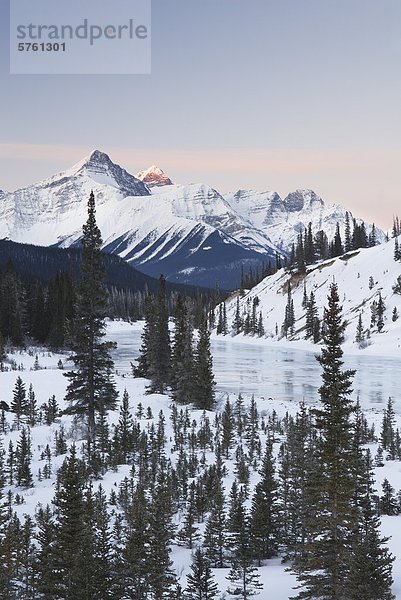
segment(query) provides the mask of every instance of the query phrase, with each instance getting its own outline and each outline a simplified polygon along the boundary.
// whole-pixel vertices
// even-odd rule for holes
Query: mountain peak
[[[104,163],[112,162],[109,156],[105,153],[97,149],[96,149],[92,151],[88,157],[88,161],[97,162],[106,162]]]
[[[149,191],[144,183],[113,162],[107,154],[95,148],[91,153],[76,164],[68,171],[63,174],[74,177],[86,176],[98,183],[109,185],[118,188],[126,196],[135,196],[148,195]]]
[[[146,170],[139,172],[136,176],[137,178],[149,186],[159,186],[172,185],[173,183],[169,177],[165,173],[161,168],[155,165],[153,165]]]
[[[286,209],[290,212],[297,212],[305,209],[309,209],[317,207],[323,207],[324,203],[322,199],[311,189],[298,189],[293,192],[289,193],[283,201]]]
[[[99,167],[103,164],[103,167],[110,167],[114,164],[106,153],[102,152],[96,149],[86,156],[80,161],[73,166],[70,171],[77,173],[85,169]]]

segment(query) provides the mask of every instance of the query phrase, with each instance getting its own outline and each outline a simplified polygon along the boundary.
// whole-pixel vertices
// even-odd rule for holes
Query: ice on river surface
[[[303,400],[310,405],[318,401],[318,389],[321,384],[321,368],[314,356],[320,351],[307,351],[299,349],[284,348],[274,343],[241,343],[227,336],[212,340],[213,363],[216,382],[216,389],[220,396],[225,392],[237,394],[255,394],[255,396],[286,401]],[[365,356],[361,351],[361,355],[344,355],[344,368],[358,370],[353,382],[354,397],[359,396],[362,407],[382,410],[389,396],[393,398],[396,411],[401,413],[401,396],[400,392],[401,362],[398,358]],[[119,344],[114,354],[115,366],[120,373],[130,373],[130,364],[139,353],[141,330],[134,329],[130,330],[123,329],[113,332],[109,336]]]

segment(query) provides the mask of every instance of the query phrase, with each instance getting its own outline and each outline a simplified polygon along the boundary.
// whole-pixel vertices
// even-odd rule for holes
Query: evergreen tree
[[[381,293],[379,293],[379,298],[377,302],[377,326],[378,332],[382,332],[384,325],[384,319],[385,305],[381,295]]]
[[[280,450],[280,464],[279,511],[278,519],[279,527],[279,538],[284,549],[284,559],[294,559],[295,567],[302,572],[306,552],[305,547],[310,538],[308,530],[308,523],[314,517],[313,502],[313,476],[316,470],[316,449],[315,436],[310,413],[306,409],[305,405],[301,404],[300,410],[295,419],[291,419],[288,424],[287,439]]]
[[[398,514],[398,507],[395,495],[395,490],[391,485],[387,478],[385,478],[382,485],[382,490],[383,494],[380,498],[380,502],[379,504],[380,508],[380,512],[382,515],[393,516]]]
[[[374,223],[373,222],[371,230],[369,234],[368,241],[368,246],[371,247],[375,247],[377,243],[376,232],[376,228]]]
[[[28,423],[30,427],[34,427],[36,425],[38,417],[37,406],[35,394],[32,384],[30,384],[28,394]]]
[[[375,300],[374,299],[370,307],[371,311],[371,327],[375,327],[375,326],[377,322],[377,301]]]
[[[288,333],[292,336],[294,332],[295,318],[294,307],[292,298],[291,285],[292,284],[288,283],[287,298],[284,321],[282,327],[284,335],[287,337]]]
[[[149,375],[151,344],[155,337],[156,318],[155,315],[155,304],[150,294],[148,294],[145,299],[144,304],[144,321],[145,321],[141,337],[142,343],[139,352],[139,356],[137,359],[137,365],[131,364],[134,377],[148,377]]]
[[[307,309],[308,302],[308,298],[306,285],[306,281],[304,279],[303,290],[302,307],[303,309]]]
[[[196,408],[206,410],[211,410],[214,405],[214,387],[215,385],[212,366],[212,357],[210,347],[210,334],[207,325],[207,319],[204,318],[199,327],[199,336],[194,357],[193,384],[192,400]]]
[[[346,253],[350,251],[352,248],[351,232],[350,225],[350,219],[348,211],[346,211],[345,218],[345,222],[344,243],[344,249]]]
[[[81,270],[81,279],[77,295],[76,316],[71,346],[73,351],[72,359],[77,369],[65,374],[70,381],[67,388],[66,399],[70,404],[68,412],[86,420],[88,441],[93,443],[95,438],[95,417],[101,401],[106,410],[114,408],[117,394],[111,375],[113,363],[109,353],[114,343],[102,341],[105,335],[105,320],[107,305],[107,292],[104,285],[105,275],[104,259],[101,250],[102,241],[100,231],[96,224],[95,213],[95,199],[92,192],[88,202],[88,220],[83,226]]]
[[[314,338],[316,329],[316,321],[319,321],[317,312],[317,308],[315,298],[313,291],[312,291],[308,302],[306,314],[306,323],[305,336],[307,339]]]
[[[297,246],[295,252],[295,258],[297,266],[298,272],[301,273],[305,273],[306,269],[305,264],[305,253],[302,235],[302,233],[301,232],[298,236]]]
[[[342,319],[342,313],[336,284],[332,284],[324,317],[325,328],[324,343],[321,354],[317,359],[322,368],[322,385],[319,390],[322,407],[316,411],[316,426],[320,435],[317,448],[318,467],[313,510],[315,514],[309,523],[312,541],[307,544],[307,559],[303,567],[303,572],[298,575],[305,589],[298,594],[297,598],[308,600],[319,598],[333,600],[346,597],[346,584],[350,557],[349,546],[354,523],[354,516],[352,510],[353,484],[353,468],[352,425],[351,418],[354,408],[349,397],[351,393],[351,381],[355,371],[343,370],[342,351],[341,345],[344,338],[345,323]]]
[[[240,310],[240,294],[237,295],[236,304],[236,309],[233,323],[232,327],[234,335],[238,335],[242,330],[243,325]]]
[[[219,315],[217,327],[216,332],[218,334],[226,335],[228,333],[228,329],[226,311],[226,306],[225,302],[222,302],[219,306]]]
[[[315,246],[317,250],[318,255],[321,260],[327,259],[329,255],[329,246],[328,239],[326,234],[322,229],[315,234]]]
[[[132,600],[147,600],[148,597],[151,575],[148,564],[149,556],[149,505],[142,485],[138,485],[134,492],[132,500],[127,512],[127,521],[125,541],[125,545],[116,565],[117,587],[122,587],[121,594]]]
[[[37,583],[37,591],[44,600],[53,600],[56,596],[57,581],[54,571],[54,556],[55,534],[56,530],[52,512],[48,504],[45,508],[39,507],[36,516],[36,538],[38,545],[38,549],[36,559]]]
[[[380,441],[382,448],[388,451],[390,459],[393,460],[395,459],[395,415],[393,401],[391,397],[389,397],[386,408],[383,415],[382,426],[380,438]]]
[[[16,426],[19,431],[20,428],[21,420],[23,416],[27,416],[29,412],[29,407],[26,395],[25,385],[22,380],[20,376],[18,376],[14,389],[13,394],[13,399],[11,403],[10,409],[15,415],[15,420]]]
[[[221,480],[219,480],[213,493],[212,504],[210,515],[207,521],[205,530],[204,543],[205,552],[207,557],[216,568],[224,568],[224,552],[226,545],[226,523],[225,498]]]
[[[336,227],[335,234],[332,247],[332,257],[335,257],[340,256],[344,253],[344,249],[342,243],[339,226],[339,224],[337,221]]]
[[[110,525],[110,520],[107,509],[107,500],[102,486],[99,486],[98,491],[94,494],[93,503],[94,516],[93,521],[93,530],[91,533],[93,537],[93,560],[94,564],[93,575],[93,580],[94,598],[100,598],[103,600],[114,599],[112,588],[113,575],[112,568],[112,543]]]
[[[35,586],[36,548],[33,542],[34,523],[30,515],[25,515],[21,529],[20,550],[20,570],[19,577],[20,597],[27,600],[35,596]]]
[[[149,512],[149,534],[148,541],[149,545],[148,566],[150,590],[153,595],[149,597],[156,600],[162,600],[169,591],[176,583],[176,578],[172,568],[172,562],[170,558],[170,547],[174,531],[172,520],[172,504],[171,491],[167,483],[167,478],[165,473],[160,471],[152,496],[152,501]]]
[[[242,493],[238,492],[234,482],[232,487],[230,496],[231,500],[229,526],[229,542],[231,553],[231,568],[227,578],[230,584],[227,590],[228,594],[232,597],[239,597],[247,600],[248,598],[259,594],[259,590],[263,587],[259,582],[259,576],[257,570],[252,563],[252,544],[250,519],[246,512],[244,505],[244,497]]]
[[[175,325],[172,355],[172,362],[171,377],[173,397],[178,403],[187,404],[191,402],[192,385],[193,365],[192,327],[188,311],[180,295],[178,294],[176,304]]]
[[[221,416],[221,450],[227,460],[229,457],[230,449],[232,448],[234,439],[234,435],[235,421],[230,401],[227,398],[224,408],[223,412]]]
[[[134,424],[129,407],[129,396],[127,391],[125,388],[121,403],[119,420],[116,427],[115,434],[115,446],[116,460],[118,464],[125,464],[130,460],[128,460],[133,449]]]
[[[392,577],[392,564],[394,559],[384,545],[389,540],[380,536],[380,520],[377,516],[373,489],[372,468],[370,454],[364,455],[359,448],[357,459],[358,482],[357,499],[357,522],[356,529],[353,534],[352,548],[347,589],[347,597],[351,600],[391,600],[395,597],[391,594]]]
[[[395,237],[394,242],[394,260],[397,261],[401,260],[401,254],[399,244],[398,237]]]
[[[147,390],[151,393],[165,393],[167,387],[171,382],[171,351],[170,338],[168,324],[168,307],[166,293],[166,284],[164,276],[162,274],[159,279],[159,289],[155,304],[154,319],[154,327],[151,328],[151,336],[148,348],[149,363],[147,375],[150,380],[150,384]]]
[[[359,344],[360,346],[364,339],[364,333],[362,321],[362,317],[361,313],[359,313],[358,322],[356,331],[355,342]]]
[[[251,532],[254,555],[258,560],[260,567],[262,559],[266,559],[270,558],[276,554],[277,550],[278,517],[277,512],[277,483],[275,477],[274,462],[272,456],[272,447],[268,439],[260,473],[261,479],[256,486],[252,501],[251,518]]]
[[[184,543],[186,547],[192,550],[194,545],[195,540],[199,539],[198,529],[195,524],[196,518],[196,486],[195,482],[192,482],[189,488],[189,494],[187,498],[186,508],[183,526],[178,535],[178,539]]]
[[[17,446],[16,453],[16,485],[27,488],[33,486],[33,479],[30,465],[32,456],[31,445],[29,430],[23,427],[21,433]]]
[[[86,566],[83,560],[84,545],[86,541],[84,489],[85,473],[84,466],[81,460],[77,458],[75,446],[72,446],[69,457],[64,462],[58,474],[57,487],[53,503],[56,508],[56,515],[54,543],[54,574],[57,584],[56,598],[69,600],[82,598],[83,582],[86,578]]]
[[[214,600],[217,598],[218,588],[214,581],[209,562],[202,551],[198,548],[193,556],[191,567],[191,571],[187,576],[187,586],[184,596],[185,600]]]
[[[312,224],[310,221],[308,224],[307,230],[305,233],[305,241],[304,245],[305,261],[307,265],[311,264],[315,262],[315,253],[313,240],[312,229]]]

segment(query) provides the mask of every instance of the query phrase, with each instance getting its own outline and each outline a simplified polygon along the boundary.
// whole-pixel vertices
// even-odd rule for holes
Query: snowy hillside
[[[31,468],[34,486],[29,488],[9,482],[9,465],[5,471],[6,481],[5,492],[11,494],[12,508],[22,520],[26,514],[34,517],[39,507],[44,508],[54,497],[57,470],[68,455],[71,445],[75,442],[80,456],[82,451],[82,434],[72,427],[71,417],[57,413],[51,424],[38,423],[30,428],[32,455]],[[2,399],[10,403],[17,376],[21,377],[26,389],[32,384],[38,408],[54,394],[59,408],[64,409],[67,404],[63,401],[67,382],[59,365],[60,359],[66,369],[69,365],[65,355],[54,355],[32,347],[29,353],[16,353],[8,356],[14,360],[14,368],[20,369],[0,372]],[[127,373],[116,374],[116,383],[121,397],[125,388],[129,395],[129,412],[143,434],[151,435],[152,427],[158,428],[162,417],[164,424],[165,442],[163,454],[176,466],[184,459],[177,451],[175,434],[172,419],[173,404],[167,395],[145,394],[146,379],[134,379]],[[294,595],[297,582],[294,575],[288,571],[288,563],[282,564],[279,557],[264,561],[257,570],[262,588],[257,598],[262,599],[287,600]],[[131,465],[123,463],[109,470],[98,480],[93,480],[93,493],[101,486],[108,501],[107,508],[111,516],[111,528],[117,514],[123,514],[123,492],[133,472]],[[273,450],[277,458],[281,440],[279,421],[288,413],[294,415],[299,408],[298,399],[294,397],[288,402],[257,397],[255,401],[259,415],[258,436],[264,448],[266,441],[266,434],[263,429],[263,422],[272,425],[271,418],[275,410],[276,431],[274,438]],[[176,533],[171,549],[172,566],[184,588],[187,583],[186,576],[189,572],[193,551],[180,539],[179,532],[184,527],[186,511],[183,504],[174,517]],[[393,571],[394,581],[393,589],[397,599],[401,600],[401,550],[399,538],[394,533],[401,517],[386,516],[382,518],[382,534],[393,536],[389,542],[390,548],[396,558]],[[216,435],[215,412],[204,413],[189,406],[186,418],[188,422],[188,441],[191,432],[198,436],[207,418],[211,428],[211,436]],[[384,460],[384,466],[375,468],[376,486],[380,493],[382,483],[386,477],[397,492],[401,486],[399,462]],[[9,430],[15,420],[13,413],[6,413],[5,433],[2,437],[6,460],[9,455],[10,441],[16,449],[22,433],[15,428]],[[223,459],[226,470],[223,483],[227,496],[238,472],[234,443],[228,459]],[[141,324],[130,325],[126,323],[114,322],[109,325],[109,337],[118,341],[123,334],[126,340],[141,328]],[[196,472],[201,478],[215,461],[215,454],[206,443],[206,451],[196,450]],[[223,597],[232,598],[225,594],[229,583],[226,579],[230,568],[213,568],[213,576]],[[365,411],[369,425],[375,424],[376,432],[380,431],[382,413],[381,409]],[[205,531],[206,517],[195,519],[194,525],[197,531],[195,546],[200,544]],[[249,485],[248,510],[251,504],[252,493],[260,477],[256,470],[252,469]],[[120,417],[119,410],[109,412],[108,421],[111,437]],[[217,392],[216,414],[221,412],[228,397],[227,393]],[[276,369],[276,378],[283,377],[285,365],[277,364]],[[246,394],[242,411],[248,411],[252,399]],[[188,458],[194,461],[194,451],[186,445]],[[66,448],[60,450],[60,435],[65,437]],[[370,448],[373,456],[377,451],[378,443],[371,443]],[[226,350],[236,341],[226,337]],[[398,428],[401,424],[401,414],[396,414],[395,421]],[[229,398],[234,408],[237,398],[233,393]],[[257,369],[264,370],[267,365],[261,364]],[[35,366],[35,352],[39,353],[38,360]],[[247,436],[239,442],[248,444]],[[129,351],[130,347],[125,346],[124,351]]]
[[[355,338],[359,315],[361,317],[365,340],[365,353],[385,353],[401,347],[401,317],[393,322],[392,318],[394,307],[401,315],[401,295],[394,293],[393,287],[401,273],[401,262],[394,260],[394,239],[375,248],[361,249],[307,268],[307,272],[304,276],[281,269],[275,274],[266,278],[240,299],[240,312],[243,317],[248,313],[255,298],[258,298],[257,312],[262,312],[263,324],[266,336],[276,339],[282,339],[281,329],[288,300],[288,284],[290,284],[295,316],[294,333],[290,338],[294,340],[303,340],[305,336],[306,309],[302,306],[305,288],[307,297],[313,292],[318,310],[318,317],[322,318],[330,284],[334,281],[338,284],[340,297],[343,302],[344,317],[347,321],[345,348],[359,350]],[[378,301],[380,294],[385,306],[383,330],[379,333],[376,326],[371,327],[371,304]],[[227,321],[229,328],[234,320],[237,304],[236,296],[227,303]]]
[[[290,194],[283,200],[274,192],[241,191],[224,196],[206,184],[173,185],[170,178],[158,167],[153,166],[134,177],[115,163],[105,154],[96,150],[71,168],[31,186],[11,192],[0,192],[0,237],[23,243],[68,246],[79,241],[89,195],[92,189],[96,197],[98,222],[103,234],[104,246],[107,250],[118,254],[149,275],[158,277],[162,271],[169,280],[214,287],[218,282],[222,288],[235,289],[238,285],[240,265],[260,266],[270,258],[274,261],[276,253],[287,253],[301,231],[311,222],[313,234],[323,228],[330,239],[334,234],[337,221],[343,231],[346,210],[339,206],[326,206],[321,198],[309,190],[298,190]],[[383,231],[376,230],[378,242],[384,239]]]

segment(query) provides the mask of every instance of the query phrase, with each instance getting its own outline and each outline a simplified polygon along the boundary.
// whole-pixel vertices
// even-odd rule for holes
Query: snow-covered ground
[[[314,359],[313,352],[306,353],[301,347],[295,349],[290,342],[277,344],[269,340],[256,340],[226,336],[213,341],[214,364],[217,383],[217,397],[221,404],[229,393],[234,400],[239,391],[243,390],[246,403],[250,401],[252,382],[258,381],[263,393],[256,394],[259,411],[271,412],[274,408],[280,417],[288,411],[294,414],[301,399],[314,404],[318,399],[316,390],[319,383],[320,367]],[[117,375],[116,382],[120,395],[126,387],[130,397],[130,403],[133,413],[140,401],[145,407],[150,406],[156,419],[160,410],[164,412],[166,419],[166,432],[168,440],[171,433],[169,397],[160,395],[145,395],[146,380],[132,378],[129,374],[129,364],[137,355],[142,324],[138,323],[132,325],[118,321],[108,324],[109,337],[120,343],[115,355]],[[65,407],[63,399],[67,382],[57,364],[60,358],[65,364],[66,355],[51,355],[33,348],[31,354],[17,353],[11,357],[25,370],[0,373],[1,400],[10,403],[16,378],[20,375],[27,387],[32,383],[39,406],[54,394],[61,408]],[[396,385],[400,380],[401,370],[393,350],[388,357],[377,357],[376,362],[382,367],[378,371],[372,368],[372,358],[359,353],[359,368],[364,370],[364,381],[359,390],[360,400],[369,422],[374,422],[379,433],[388,386],[394,385],[394,398],[397,417],[397,427],[401,427],[401,400],[396,395]],[[47,504],[54,494],[55,471],[62,463],[64,456],[52,457],[53,478],[38,481],[36,477],[39,468],[43,469],[45,461],[40,460],[40,455],[47,443],[53,448],[55,431],[63,425],[69,435],[68,443],[72,443],[73,439],[70,434],[71,418],[63,415],[52,427],[40,426],[31,429],[33,456],[32,470],[35,480],[35,487],[27,491],[23,490],[24,504],[15,507],[20,515],[27,513],[33,514],[38,503]],[[264,588],[259,597],[263,600],[288,600],[294,593],[295,577],[275,558],[259,569]],[[392,536],[388,546],[397,558],[394,564],[394,590],[397,600],[401,600],[401,540],[397,534],[401,517],[384,517],[383,522],[383,533]],[[397,492],[401,487],[401,462],[386,461],[385,466],[375,471],[378,490],[386,476]],[[185,584],[191,558],[191,551],[180,546],[174,546],[172,553],[175,568]],[[121,466],[117,472],[108,472],[100,483],[108,495],[129,474],[130,466]],[[227,569],[213,571],[222,593],[227,588]],[[372,389],[382,390],[382,402],[373,403],[367,396]],[[6,450],[11,439],[15,445],[19,436],[17,431],[8,432],[3,441]],[[109,414],[110,424],[118,421],[118,411]],[[32,371],[36,352],[41,369]],[[265,357],[264,351],[276,353],[274,361]],[[356,357],[346,353],[345,357],[346,365]],[[231,470],[226,482],[227,491],[231,483],[232,474]],[[200,419],[201,411],[192,411],[193,418]],[[372,455],[376,453],[377,445],[372,445]],[[301,397],[298,389],[305,390]]]
[[[393,287],[401,273],[401,261],[394,261],[394,239],[375,247],[350,252],[341,257],[307,267],[306,277],[281,269],[275,274],[266,278],[240,298],[240,313],[245,314],[249,311],[254,299],[258,297],[257,313],[262,312],[266,336],[286,347],[288,341],[281,334],[281,327],[284,320],[288,287],[290,283],[295,315],[294,337],[292,335],[291,348],[313,349],[311,342],[305,340],[305,310],[302,306],[305,285],[307,297],[314,293],[319,319],[323,317],[323,308],[326,304],[330,284],[334,282],[338,285],[339,296],[343,307],[343,315],[348,324],[345,334],[344,350],[349,353],[377,356],[401,356],[401,317],[392,322],[392,314],[394,307],[401,316],[401,295],[394,293]],[[371,322],[371,303],[378,300],[380,293],[385,304],[384,327],[380,334],[375,327],[371,328],[371,336],[362,352],[355,341],[356,330],[359,316],[361,313],[363,329],[368,330]],[[230,331],[235,315],[237,300],[234,296],[227,304],[227,323]],[[278,332],[276,336],[276,324]]]

